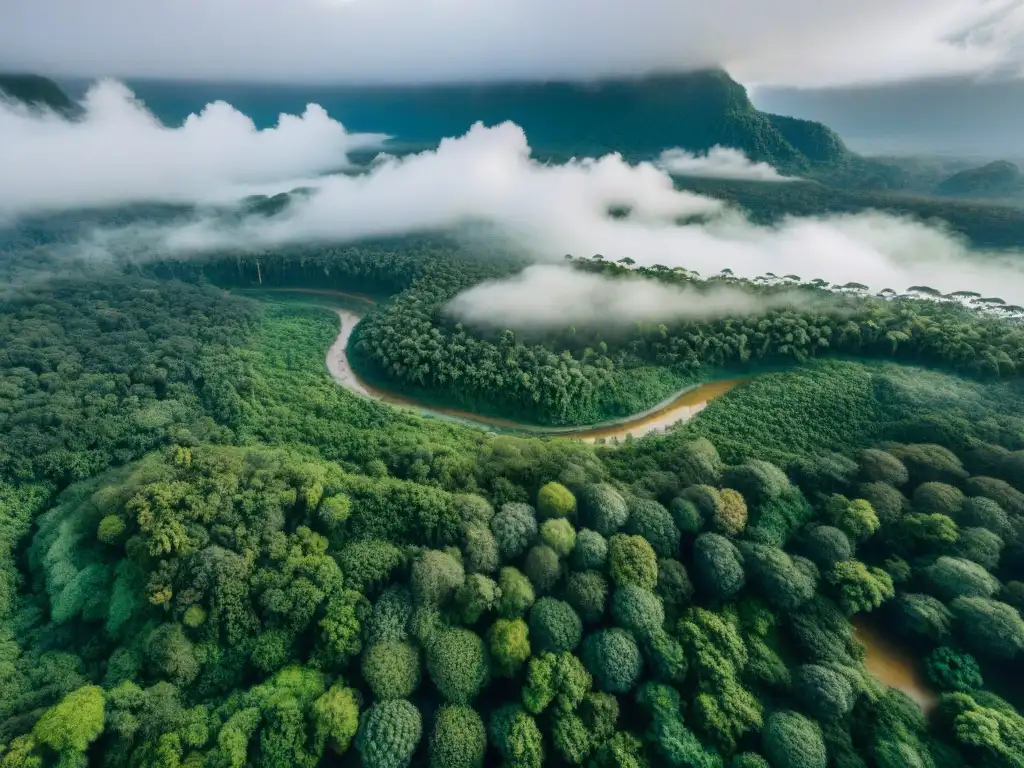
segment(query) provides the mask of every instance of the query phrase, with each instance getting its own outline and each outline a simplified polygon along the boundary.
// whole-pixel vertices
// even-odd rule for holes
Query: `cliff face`
[[[33,106],[44,106],[59,112],[68,112],[73,105],[70,99],[54,81],[38,75],[28,74],[6,74],[0,73],[0,95]]]

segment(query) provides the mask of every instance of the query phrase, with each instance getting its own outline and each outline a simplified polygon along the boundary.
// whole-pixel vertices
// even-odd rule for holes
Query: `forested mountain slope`
[[[978,197],[1012,197],[1024,192],[1024,177],[1016,164],[1006,161],[996,161],[979,167],[965,170],[952,175],[941,182],[936,189],[939,194]]]
[[[33,106],[44,106],[59,112],[68,112],[72,107],[72,102],[58,84],[48,78],[32,74],[10,74],[0,73],[0,97],[4,97]]]

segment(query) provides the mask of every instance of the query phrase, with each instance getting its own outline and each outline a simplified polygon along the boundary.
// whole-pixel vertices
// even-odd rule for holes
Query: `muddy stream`
[[[355,309],[332,307],[340,320],[340,330],[326,357],[326,366],[335,382],[353,393],[398,407],[411,409],[423,414],[440,417],[491,430],[498,429],[529,433],[539,436],[554,436],[569,437],[591,442],[603,439],[610,442],[620,441],[631,435],[636,438],[649,434],[665,431],[673,425],[690,420],[713,399],[724,394],[747,379],[741,378],[726,379],[688,387],[644,412],[594,425],[562,428],[537,426],[455,409],[427,405],[410,398],[374,386],[357,375],[347,357],[347,348],[355,327],[362,318],[362,313]],[[372,306],[375,302],[372,298],[363,295],[324,289],[259,289],[259,293],[303,294],[335,297],[356,305]]]
[[[905,693],[919,705],[924,713],[928,714],[938,703],[938,695],[926,682],[918,659],[906,649],[889,638],[878,625],[859,617],[854,619],[855,635],[866,647],[865,667],[881,682]]]

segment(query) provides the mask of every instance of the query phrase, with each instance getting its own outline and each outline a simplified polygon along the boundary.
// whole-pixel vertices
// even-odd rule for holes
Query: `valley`
[[[413,86],[284,85],[142,80],[63,89],[46,78],[1,76],[0,138],[0,381],[0,768],[320,768],[449,768],[581,766],[588,768],[1019,768],[1024,752],[1024,304],[1022,211],[1008,194],[1017,178],[1005,165],[964,173],[943,188],[934,167],[855,154],[824,124],[760,111],[723,69],[634,78]]]

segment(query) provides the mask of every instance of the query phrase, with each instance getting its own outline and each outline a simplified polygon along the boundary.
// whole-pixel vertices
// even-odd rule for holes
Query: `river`
[[[477,414],[460,410],[426,405],[409,398],[375,387],[359,377],[352,367],[347,355],[347,348],[353,331],[362,316],[350,309],[334,309],[340,320],[340,330],[326,357],[327,369],[337,384],[355,393],[398,407],[410,408],[427,415],[437,416],[489,429],[511,430],[545,436],[571,437],[589,442],[624,440],[630,433],[635,437],[666,431],[669,427],[692,418],[713,399],[731,390],[745,380],[740,378],[727,379],[689,387],[642,413],[586,427],[552,428],[527,425],[511,420]],[[350,299],[366,297],[334,293]],[[302,291],[330,295],[330,291]]]
[[[938,695],[925,681],[919,660],[904,648],[885,635],[877,625],[859,616],[854,621],[856,636],[866,647],[865,667],[880,681],[905,693],[919,705],[924,713],[928,714],[938,703]]]

